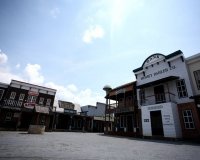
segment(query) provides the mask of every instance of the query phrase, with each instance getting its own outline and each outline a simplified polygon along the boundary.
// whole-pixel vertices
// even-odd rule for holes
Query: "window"
[[[10,99],[15,99],[16,93],[17,92],[11,92]]]
[[[2,89],[0,89],[0,101],[2,99],[4,92],[4,90]]]
[[[11,112],[7,112],[5,119],[5,121],[11,121],[12,117],[12,113]]]
[[[183,98],[188,96],[186,87],[184,79],[180,79],[182,80],[178,80],[177,83],[177,89],[179,97],[179,98]]]
[[[19,101],[23,101],[24,100],[25,94],[20,94]]]
[[[139,92],[140,99],[140,103],[141,105],[145,104],[145,90],[143,89],[142,88]]]
[[[28,98],[27,102],[30,103],[35,103],[37,98],[37,96],[35,96],[29,95]]]
[[[43,105],[44,99],[43,97],[40,97],[39,104],[42,105]]]
[[[192,112],[191,110],[184,110],[183,113],[183,117],[185,128],[186,129],[194,129],[195,128],[193,119]]]
[[[200,70],[195,71],[193,72],[194,74],[195,79],[198,90],[200,90]]]
[[[47,99],[46,105],[49,106],[50,106],[51,100],[52,99]]]
[[[120,128],[122,128],[126,127],[126,116],[122,115],[120,115]]]

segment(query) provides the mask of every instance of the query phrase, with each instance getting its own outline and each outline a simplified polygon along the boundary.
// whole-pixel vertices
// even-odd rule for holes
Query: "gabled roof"
[[[133,70],[134,73],[139,71],[143,70],[143,67],[147,59],[152,56],[155,55],[160,55],[164,56],[167,61],[169,59],[175,57],[178,55],[180,55],[184,53],[180,50],[178,50],[170,54],[165,56],[165,55],[159,53],[153,54],[151,55],[147,58],[146,58],[141,67],[137,68]]]

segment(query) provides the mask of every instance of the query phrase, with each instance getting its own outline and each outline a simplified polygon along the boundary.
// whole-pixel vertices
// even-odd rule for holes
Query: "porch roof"
[[[164,78],[163,78],[150,82],[140,85],[137,86],[138,89],[145,88],[156,85],[170,81],[175,80],[180,78],[177,76],[169,76]]]

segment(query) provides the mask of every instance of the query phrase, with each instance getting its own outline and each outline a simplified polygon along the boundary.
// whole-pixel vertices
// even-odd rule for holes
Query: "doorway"
[[[152,135],[162,136],[164,135],[163,131],[163,127],[162,120],[161,111],[151,111],[150,114],[151,121]]]
[[[129,132],[133,132],[133,116],[131,115],[127,115],[127,131]]]
[[[166,101],[164,89],[164,86],[162,85],[161,85],[154,87],[155,100],[156,104],[161,103],[165,103]]]

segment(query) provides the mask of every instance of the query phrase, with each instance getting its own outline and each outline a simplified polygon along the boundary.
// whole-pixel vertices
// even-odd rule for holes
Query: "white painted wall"
[[[137,75],[137,86],[140,85],[151,82],[170,76],[177,76],[181,78],[179,79],[184,79],[187,89],[188,97],[183,98],[179,99],[176,84],[176,80],[172,81],[170,81],[164,84],[165,88],[165,92],[168,92],[167,88],[167,84],[168,84],[169,92],[175,94],[176,102],[179,103],[184,103],[194,101],[188,98],[193,95],[193,94],[189,77],[187,70],[185,60],[183,63],[180,57],[177,57],[177,58],[171,61],[170,60],[171,66],[173,66],[175,67],[172,69],[171,70],[166,60],[165,63],[163,60],[158,63],[160,64],[154,64],[152,68],[152,66],[148,66],[148,69],[145,69],[145,75],[153,75],[148,78],[144,79],[141,78],[144,77],[142,72]],[[154,95],[154,87],[156,86],[145,88],[145,95],[146,97],[152,95]],[[153,74],[160,70],[162,70],[163,69],[167,69],[167,72],[153,76],[155,75]],[[137,91],[138,98],[139,100],[139,88]]]
[[[163,103],[161,104],[157,104],[153,105],[145,106],[142,107],[142,123],[143,135],[146,136],[152,136],[151,121],[150,115],[150,111],[156,111],[161,110],[162,120],[163,125],[164,137],[175,138],[181,138],[181,129],[180,122],[178,118],[178,112],[176,104],[170,103]],[[144,119],[149,119],[149,122],[144,122]],[[149,109],[153,107],[158,107],[158,109]]]
[[[197,54],[193,56],[187,58],[186,61],[188,69],[189,74],[191,81],[192,86],[194,95],[196,95],[200,94],[200,90],[198,90],[196,83],[195,76],[194,78],[194,73],[192,72],[199,70],[200,70],[200,53],[198,54]]]

